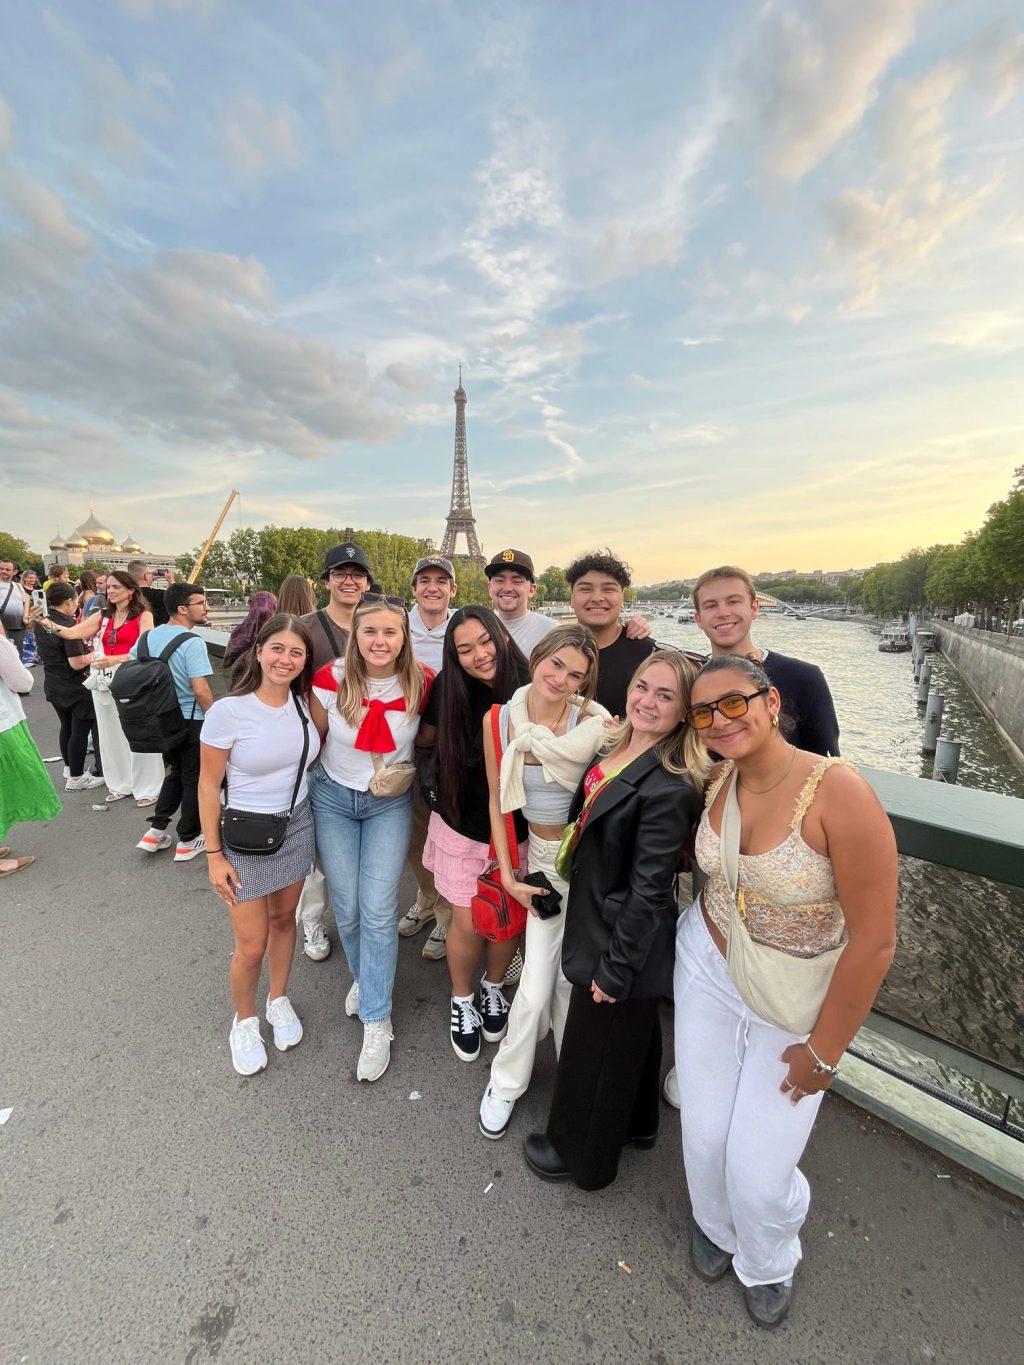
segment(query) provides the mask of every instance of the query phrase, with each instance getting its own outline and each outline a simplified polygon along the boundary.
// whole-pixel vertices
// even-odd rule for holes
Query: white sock
[[[481,980],[481,986],[483,990],[500,990],[502,986],[502,982],[491,982],[485,978]]]
[[[473,1000],[473,994],[462,996],[457,996],[453,995],[451,998],[453,1003],[467,1003],[471,1004]]]

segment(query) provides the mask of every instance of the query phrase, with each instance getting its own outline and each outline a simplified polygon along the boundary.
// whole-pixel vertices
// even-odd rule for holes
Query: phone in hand
[[[31,598],[33,608],[40,610],[44,618],[49,618],[49,613],[44,590],[40,588],[31,590]]]
[[[562,906],[562,896],[551,884],[547,876],[542,872],[532,872],[519,879],[524,883],[546,891],[548,895],[533,897],[533,905],[540,919],[552,918],[561,912]]]

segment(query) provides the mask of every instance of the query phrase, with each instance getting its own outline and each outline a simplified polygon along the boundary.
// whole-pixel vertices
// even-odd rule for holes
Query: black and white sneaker
[[[453,1048],[459,1058],[466,1061],[473,1061],[479,1056],[481,1045],[480,1035],[482,1020],[471,998],[453,998],[451,1000],[451,1039]]]
[[[510,1007],[510,1002],[505,998],[500,984],[494,984],[484,980],[481,984],[481,1017],[483,1037],[489,1043],[499,1042],[505,1035]]]

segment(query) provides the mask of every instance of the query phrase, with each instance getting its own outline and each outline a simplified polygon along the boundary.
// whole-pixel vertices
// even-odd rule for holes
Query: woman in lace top
[[[779,722],[781,697],[761,668],[747,659],[724,656],[706,664],[693,683],[688,720],[710,751],[726,760],[714,770],[696,841],[697,859],[708,880],[702,895],[680,919],[675,946],[676,1061],[680,1088],[684,1160],[694,1219],[690,1257],[698,1275],[716,1281],[732,1266],[745,1288],[748,1311],[761,1326],[776,1326],[788,1312],[810,1190],[797,1164],[842,1055],[870,1009],[894,953],[898,861],[891,826],[872,789],[847,763],[799,750],[787,742]],[[807,1032],[779,1026],[802,1012],[813,1025]]]

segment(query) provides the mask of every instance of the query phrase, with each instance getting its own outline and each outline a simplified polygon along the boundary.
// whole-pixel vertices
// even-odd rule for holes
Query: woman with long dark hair
[[[107,801],[114,802],[133,794],[139,807],[155,805],[164,777],[164,760],[161,754],[138,754],[131,751],[122,730],[115,703],[110,695],[110,684],[114,670],[129,659],[131,650],[141,635],[153,628],[153,616],[134,579],[123,571],[113,570],[107,576],[105,607],[70,627],[41,619],[37,625],[64,640],[98,641],[99,652],[93,656],[87,687],[92,691],[104,768],[103,773],[108,790]]]
[[[433,873],[436,888],[454,907],[447,937],[447,961],[452,984],[450,1022],[452,1047],[461,1060],[472,1061],[480,1054],[481,1038],[496,1043],[504,1036],[510,1006],[502,991],[502,981],[517,947],[517,940],[484,943],[474,929],[470,905],[480,875],[489,860],[490,830],[487,777],[483,752],[483,723],[492,705],[504,703],[529,680],[528,663],[490,608],[472,606],[456,611],[449,622],[443,648],[442,667],[422,718],[417,744],[436,745],[434,761],[427,769],[425,788],[431,810],[422,864]],[[482,952],[486,961],[478,1010],[475,998],[475,978]],[[526,837],[525,819],[517,815],[517,836],[521,843]]]
[[[301,1041],[303,1028],[286,994],[296,937],[295,910],[313,858],[313,827],[306,787],[306,770],[319,754],[321,738],[310,718],[309,701],[312,672],[312,641],[298,616],[276,614],[261,629],[230,694],[215,702],[206,713],[202,727],[199,803],[210,881],[228,908],[236,944],[231,965],[231,989],[236,1012],[230,1035],[232,1062],[238,1074],[250,1075],[267,1065],[255,1000],[264,957],[270,969],[266,1015],[277,1050],[284,1051]],[[221,826],[221,789],[226,777],[226,803],[236,812],[288,816],[285,840],[273,853],[257,856],[236,852],[224,842]]]

